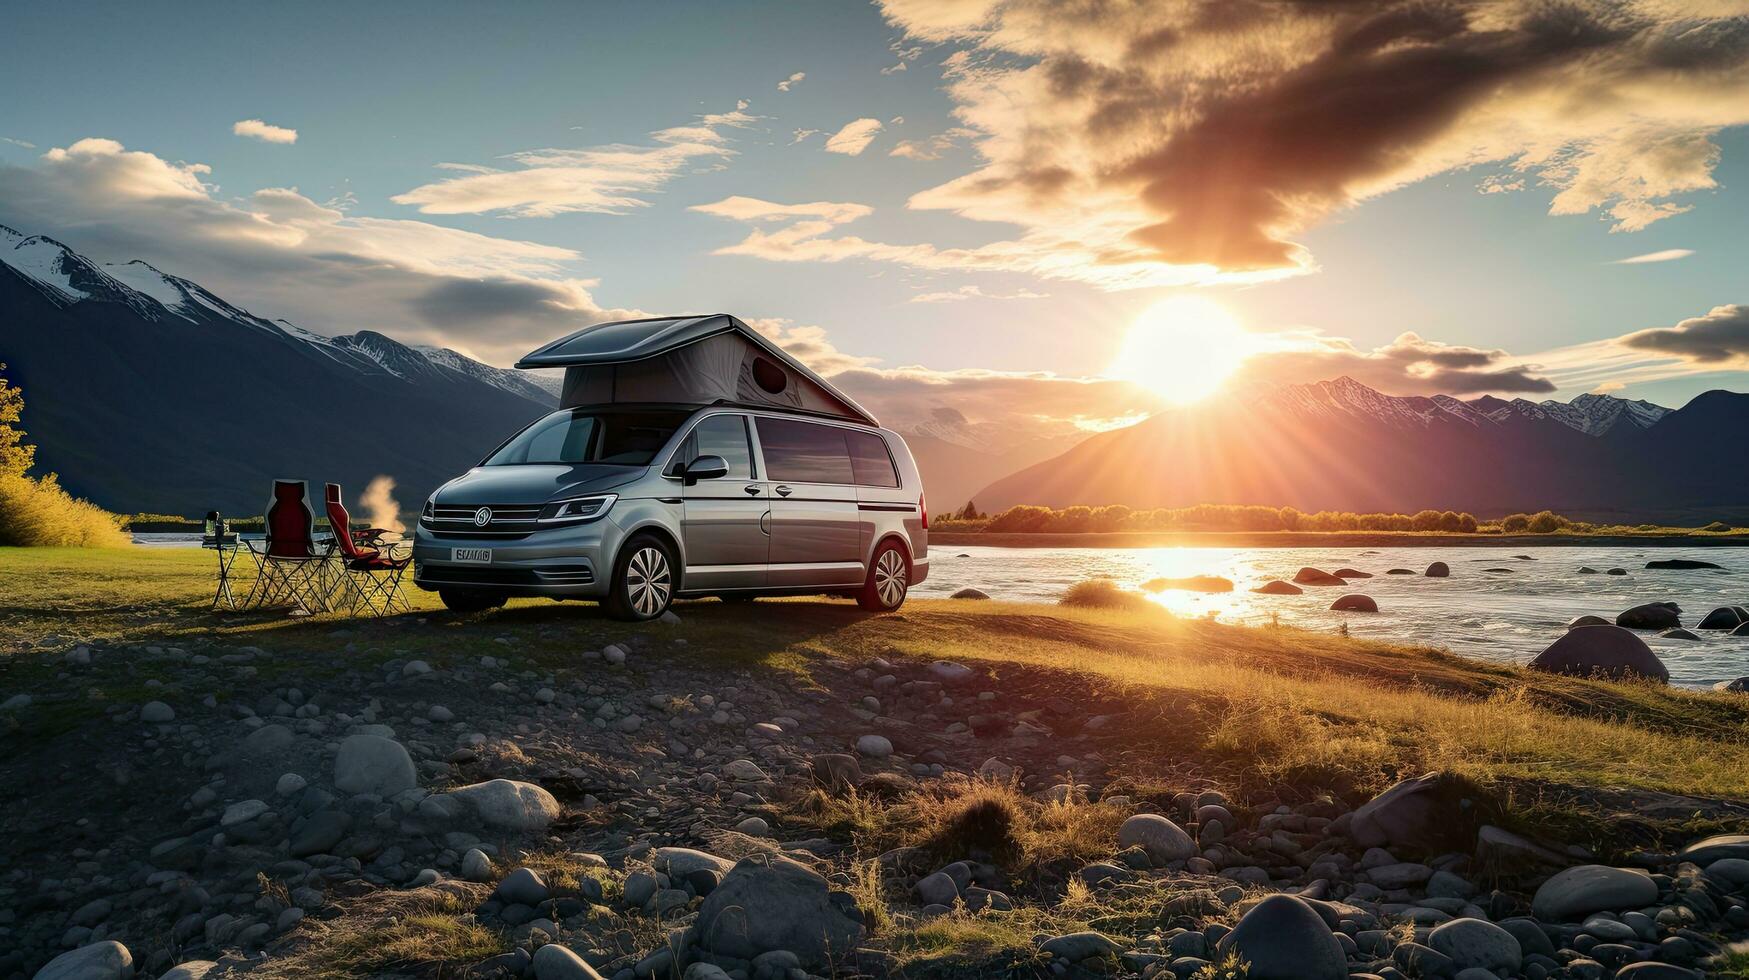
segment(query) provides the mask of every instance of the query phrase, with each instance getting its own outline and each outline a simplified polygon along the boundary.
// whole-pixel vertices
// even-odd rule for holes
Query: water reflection
[[[1277,614],[1283,624],[1332,631],[1345,622],[1354,636],[1445,647],[1464,656],[1525,664],[1559,636],[1568,619],[1587,613],[1608,617],[1639,603],[1671,599],[1683,606],[1683,623],[1691,627],[1716,606],[1749,603],[1749,554],[1732,548],[1434,547],[1376,549],[1239,549],[1205,548],[1102,549],[1026,549],[939,546],[931,549],[931,575],[913,594],[936,598],[971,585],[999,599],[1054,602],[1070,584],[1102,576],[1134,590],[1150,579],[1216,575],[1233,581],[1233,593],[1163,592],[1148,597],[1179,615],[1261,625]],[[1641,634],[1670,668],[1673,683],[1701,687],[1749,674],[1749,638],[1707,631],[1698,642]],[[1331,571],[1345,567],[1373,573],[1373,578],[1351,580],[1347,587],[1306,587],[1299,596],[1255,595],[1248,590],[1274,579],[1290,580],[1303,565]],[[1361,592],[1378,600],[1379,614],[1331,612],[1328,606],[1344,592]],[[1649,558],[1699,558],[1727,566],[1722,570],[1645,570]],[[1450,578],[1426,578],[1421,573],[1434,561],[1448,562]],[[1600,571],[1623,567],[1627,576],[1578,573],[1585,565]],[[1390,568],[1412,569],[1413,575],[1386,575]]]

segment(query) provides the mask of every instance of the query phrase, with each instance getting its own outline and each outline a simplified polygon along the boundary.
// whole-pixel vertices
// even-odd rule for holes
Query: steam
[[[400,519],[400,506],[392,494],[397,482],[389,475],[378,475],[372,479],[360,497],[360,505],[367,511],[370,525],[396,532],[405,532],[405,526]]]

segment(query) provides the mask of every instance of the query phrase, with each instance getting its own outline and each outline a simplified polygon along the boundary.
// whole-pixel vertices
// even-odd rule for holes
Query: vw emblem
[[[477,527],[485,527],[491,522],[493,514],[490,508],[482,506],[476,510],[473,517],[473,521]]]

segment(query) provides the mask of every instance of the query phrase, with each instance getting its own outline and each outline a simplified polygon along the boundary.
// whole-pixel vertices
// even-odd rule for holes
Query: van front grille
[[[448,505],[434,506],[432,517],[424,522],[430,528],[443,534],[503,534],[507,532],[527,533],[536,529],[542,505],[510,504],[475,504],[471,505]],[[482,507],[490,513],[488,519],[483,525],[478,519]]]

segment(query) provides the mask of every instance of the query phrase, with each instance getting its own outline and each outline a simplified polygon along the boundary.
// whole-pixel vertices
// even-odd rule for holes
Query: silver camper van
[[[717,314],[599,323],[530,353],[517,368],[565,367],[559,410],[533,422],[426,500],[414,538],[415,582],[455,610],[491,609],[513,595],[595,600],[620,619],[647,620],[662,616],[674,599],[708,596],[737,601],[776,595],[830,594],[856,598],[866,610],[897,610],[911,586],[928,576],[927,509],[917,468],[903,439],[838,390],[733,316]]]

